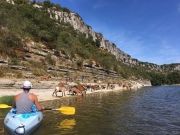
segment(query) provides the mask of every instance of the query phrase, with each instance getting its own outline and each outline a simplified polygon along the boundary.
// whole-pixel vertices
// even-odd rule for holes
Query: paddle
[[[74,115],[75,113],[75,108],[73,107],[68,107],[64,106],[59,108],[54,109],[50,108],[46,108],[43,110],[49,110],[58,111],[62,113],[62,114],[69,115]],[[0,104],[0,109],[10,108],[13,107],[6,104]]]
[[[0,104],[0,109],[10,108],[13,107],[6,104]]]
[[[70,115],[74,115],[75,113],[75,108],[73,107],[68,107],[64,106],[59,108],[54,109],[50,108],[46,108],[43,110],[52,110],[59,111],[63,114]]]

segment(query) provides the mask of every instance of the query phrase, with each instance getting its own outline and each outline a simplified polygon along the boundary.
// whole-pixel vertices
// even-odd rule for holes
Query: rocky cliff
[[[100,48],[106,50],[112,54],[116,56],[117,60],[121,61],[125,63],[134,64],[134,65],[138,64],[138,60],[131,58],[131,56],[127,54],[118,48],[117,47],[115,44],[104,38],[102,34],[100,33],[95,32],[89,25],[85,24],[85,23],[81,17],[76,13],[70,12],[65,12],[57,10],[55,9],[57,8],[52,8],[48,10],[49,13],[51,18],[54,19],[59,22],[69,23],[74,29],[80,31],[80,32],[85,34],[87,38],[88,37],[92,37],[94,41],[99,41],[100,43]],[[35,4],[34,7],[39,9],[43,8],[42,6]]]
[[[87,38],[88,37],[92,37],[94,41],[99,41],[101,49],[106,50],[115,56],[117,60],[122,62],[128,65],[133,66],[140,66],[148,68],[151,70],[160,71],[167,69],[167,68],[170,69],[167,65],[162,65],[162,66],[155,64],[146,62],[142,62],[134,58],[133,58],[128,54],[117,48],[117,45],[104,38],[102,34],[94,31],[91,26],[87,25],[83,20],[77,13],[71,12],[70,11],[68,12],[60,11],[55,8],[53,8],[48,10],[49,13],[51,18],[56,20],[57,22],[61,22],[68,23],[76,30],[77,30],[85,34]],[[171,70],[180,70],[179,68],[180,64],[175,64]],[[42,7],[42,6],[35,4],[34,7],[37,8],[41,9]]]
[[[72,12],[68,10],[68,11],[59,10],[59,9],[55,7],[50,7],[52,8],[48,8],[48,12],[50,16],[50,17],[59,23],[64,22],[64,23],[68,23],[76,30],[86,35],[86,37],[92,37],[93,40],[99,42],[99,47],[104,50],[106,50],[115,56],[117,60],[122,62],[130,66],[139,66],[147,68],[151,70],[159,71],[166,70],[180,70],[179,65],[180,67],[180,64],[174,64],[173,66],[169,65],[160,65],[162,66],[155,64],[146,62],[142,62],[138,60],[133,58],[128,54],[127,54],[118,48],[117,47],[115,44],[104,38],[102,34],[100,33],[95,32],[90,26],[86,24],[80,16],[76,13]],[[34,8],[38,8],[39,10],[43,9],[43,6],[38,4],[33,4]],[[5,0],[8,2],[12,4],[14,4],[14,1],[12,0]]]

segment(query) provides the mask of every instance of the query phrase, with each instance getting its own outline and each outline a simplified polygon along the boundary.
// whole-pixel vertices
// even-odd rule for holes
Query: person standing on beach
[[[38,101],[38,99],[36,95],[32,93],[29,92],[32,87],[32,83],[29,81],[25,81],[23,84],[23,88],[22,86],[23,92],[19,94],[14,97],[14,101],[13,108],[17,109],[16,110],[16,113],[20,114],[21,113],[28,113],[33,111],[33,106],[34,104],[39,111],[43,110],[43,108]]]

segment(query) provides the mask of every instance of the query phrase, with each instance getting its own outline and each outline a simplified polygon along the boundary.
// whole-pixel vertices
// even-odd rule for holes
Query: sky
[[[94,31],[102,33],[105,38],[112,42],[116,44],[118,48],[127,53],[133,57],[141,61],[153,63],[160,65],[163,64],[180,63],[180,0],[52,0],[52,2],[61,4],[61,6],[66,7],[73,11],[77,13],[83,18],[84,22],[92,27]]]

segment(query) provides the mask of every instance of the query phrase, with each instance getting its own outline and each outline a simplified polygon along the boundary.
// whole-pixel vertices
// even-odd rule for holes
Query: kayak
[[[6,116],[4,120],[4,123],[5,129],[9,134],[14,135],[29,135],[37,129],[41,123],[43,118],[43,116],[42,112],[38,111],[35,111],[30,113],[20,114],[16,114],[15,111],[16,113],[15,109],[11,109]]]

